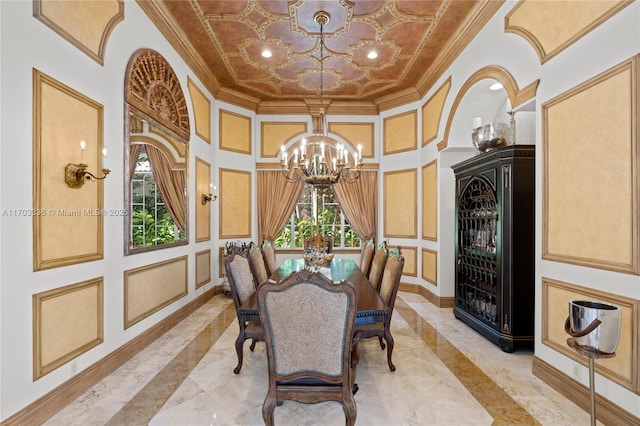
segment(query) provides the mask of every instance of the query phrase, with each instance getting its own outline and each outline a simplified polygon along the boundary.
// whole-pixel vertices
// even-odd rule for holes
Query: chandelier
[[[324,38],[323,27],[330,21],[330,15],[324,11],[314,13],[314,22],[320,26],[320,54],[319,58],[320,66],[320,107],[318,116],[312,116],[314,131],[314,136],[302,139],[299,147],[294,148],[293,159],[289,157],[284,145],[282,146],[281,169],[286,181],[293,183],[302,181],[307,184],[316,187],[327,187],[333,185],[339,181],[351,183],[359,179],[362,162],[362,146],[358,145],[358,151],[351,156],[348,150],[341,143],[333,144],[329,143],[325,134],[326,124],[326,116],[323,101],[323,88],[324,60]]]

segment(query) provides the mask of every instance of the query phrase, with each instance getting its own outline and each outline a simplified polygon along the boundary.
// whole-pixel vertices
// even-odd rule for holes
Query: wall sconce
[[[211,191],[208,195],[206,194],[202,194],[201,197],[201,201],[202,205],[206,205],[207,202],[215,201],[217,198],[217,187],[212,185],[214,184],[210,184],[210,191]]]
[[[103,165],[102,172],[103,176],[101,177],[96,176],[87,170],[88,166],[87,164],[83,162],[83,153],[86,148],[86,141],[80,141],[81,153],[81,162],[78,164],[69,163],[65,168],[65,181],[68,186],[72,188],[81,188],[86,180],[104,180],[111,171],[105,167],[107,150],[105,147],[102,151],[103,157],[102,161]]]

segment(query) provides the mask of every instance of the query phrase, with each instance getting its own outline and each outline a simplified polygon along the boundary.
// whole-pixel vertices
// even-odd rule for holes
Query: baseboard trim
[[[402,291],[419,294],[420,295],[436,306],[440,308],[453,308],[455,301],[455,297],[441,297],[436,295],[424,287],[416,284],[404,283],[401,282],[399,288],[400,291]]]
[[[532,373],[551,387],[583,409],[587,412],[591,412],[590,397],[590,389],[541,359],[534,356],[532,367]],[[607,399],[596,393],[596,414],[597,420],[607,425],[640,425],[640,419]]]
[[[2,426],[25,425],[40,425],[104,378],[110,374],[158,338],[192,313],[217,294],[223,294],[222,286],[216,285],[136,337],[132,339],[92,365],[0,423]]]

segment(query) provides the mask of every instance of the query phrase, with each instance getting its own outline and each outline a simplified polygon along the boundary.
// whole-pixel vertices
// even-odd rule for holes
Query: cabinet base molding
[[[532,374],[587,412],[590,412],[590,389],[586,386],[578,382],[568,375],[539,358],[534,355],[532,367]],[[596,393],[596,414],[597,420],[607,425],[640,425],[640,418],[635,416],[609,400]]]
[[[26,425],[38,425],[43,423],[67,405],[71,403],[89,389],[122,365],[200,307],[217,294],[223,294],[222,285],[216,285],[198,297],[115,350],[103,358],[22,409],[10,417],[0,423],[1,426]]]

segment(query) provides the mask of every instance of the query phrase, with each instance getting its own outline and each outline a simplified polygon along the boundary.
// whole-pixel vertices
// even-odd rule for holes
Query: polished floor
[[[357,380],[360,389],[355,396],[358,412],[356,425],[400,425],[585,425],[590,423],[590,415],[531,374],[532,352],[505,353],[454,317],[451,309],[439,309],[417,294],[399,292],[392,321],[392,331],[395,341],[393,357],[397,370],[391,373],[376,338],[361,341]],[[232,374],[236,359],[234,344],[238,329],[232,300],[219,294],[124,365],[50,419],[45,425],[263,425],[261,407],[267,390],[267,365],[264,343],[258,343],[253,353],[245,343],[243,368],[239,375]],[[344,416],[341,405],[331,402],[308,405],[287,401],[275,410],[275,424],[280,425],[344,425]]]

